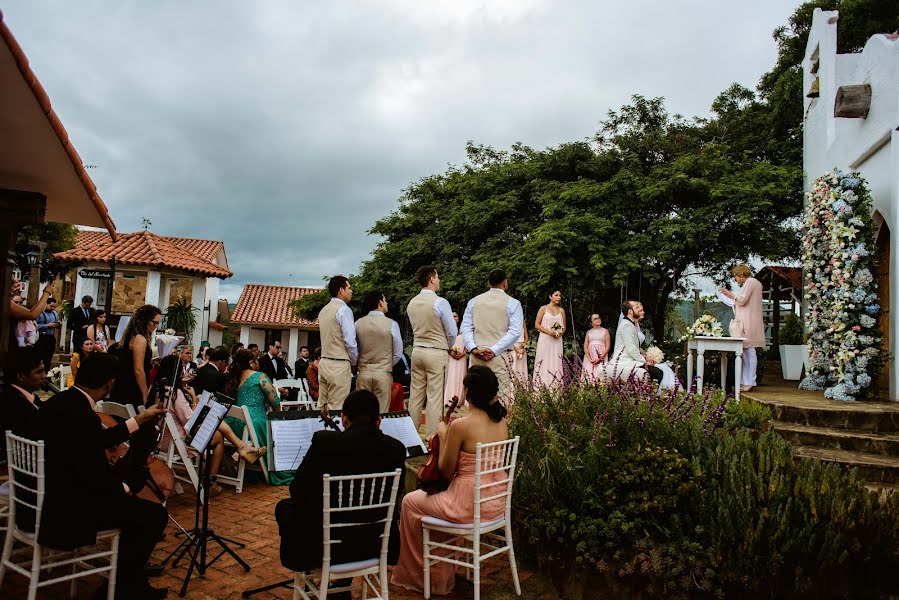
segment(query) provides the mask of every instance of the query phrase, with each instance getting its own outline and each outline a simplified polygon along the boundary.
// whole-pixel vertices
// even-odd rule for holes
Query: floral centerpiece
[[[836,170],[817,179],[813,188],[808,194],[803,221],[803,266],[808,277],[804,292],[810,308],[807,324],[810,371],[800,385],[801,389],[824,390],[825,397],[842,400],[853,400],[870,392],[882,360],[880,347],[881,337],[877,324],[881,309],[878,303],[875,259],[873,255],[874,237],[870,195],[862,178],[856,174],[849,174]]]
[[[712,315],[706,314],[701,316],[690,326],[686,330],[685,335],[680,338],[680,342],[686,341],[694,338],[698,336],[722,337],[723,333],[723,329],[721,323]]]

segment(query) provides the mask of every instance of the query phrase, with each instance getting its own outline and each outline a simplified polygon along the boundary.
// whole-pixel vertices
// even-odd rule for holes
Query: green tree
[[[53,222],[46,222],[21,228],[16,239],[15,247],[17,266],[26,275],[30,272],[25,255],[30,251],[30,240],[37,240],[47,244],[43,254],[43,262],[44,266],[41,273],[42,278],[45,282],[66,269],[52,258],[52,254],[70,249],[74,247],[78,229],[72,225]]]

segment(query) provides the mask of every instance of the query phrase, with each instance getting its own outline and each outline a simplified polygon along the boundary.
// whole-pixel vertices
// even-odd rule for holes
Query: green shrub
[[[800,345],[804,344],[804,333],[798,316],[794,313],[789,313],[785,319],[783,327],[780,327],[778,341],[779,345]]]
[[[518,389],[509,424],[514,434],[521,437],[514,503],[521,555],[542,564],[565,565],[613,582],[627,594],[658,597],[835,595],[847,591],[847,581],[861,589],[891,575],[890,564],[899,554],[899,496],[881,504],[853,475],[843,474],[837,466],[793,458],[792,448],[776,434],[767,433],[754,440],[743,430],[732,434],[719,428],[723,421],[736,428],[757,425],[771,418],[765,407],[747,401],[725,405],[720,391],[703,395],[670,394],[657,398],[648,387],[636,384],[612,385],[570,385],[554,391]]]
[[[727,403],[723,418],[723,424],[727,429],[734,430],[743,428],[756,429],[761,429],[763,425],[771,420],[772,416],[771,410],[765,405],[751,400],[744,399],[740,401],[732,400]]]

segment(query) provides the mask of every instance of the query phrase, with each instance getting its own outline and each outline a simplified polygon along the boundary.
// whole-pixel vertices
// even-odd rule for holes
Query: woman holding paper
[[[756,379],[757,371],[757,359],[756,348],[764,348],[765,344],[764,324],[762,310],[762,284],[752,276],[752,269],[747,264],[739,264],[732,269],[732,274],[736,282],[741,288],[738,294],[724,288],[719,289],[721,294],[733,301],[735,316],[734,320],[731,324],[731,336],[744,337],[743,348],[743,364],[740,391],[750,391],[757,383]]]
[[[177,372],[172,396],[167,409],[172,415],[179,434],[182,440],[186,435],[185,426],[192,416],[197,405],[198,399],[192,388],[187,386],[182,386],[180,364],[180,358],[176,355],[171,355],[164,358],[160,364],[160,370],[165,373]],[[223,438],[228,440],[235,448],[239,456],[250,463],[255,463],[268,449],[264,447],[257,448],[249,444],[245,444],[227,423],[223,421],[212,439],[211,443],[215,445],[212,457],[210,461],[210,471],[213,475],[217,474],[224,454]],[[162,447],[166,452],[171,441],[168,435],[164,434],[162,442]],[[221,493],[221,486],[213,485],[210,494],[215,495]]]
[[[249,414],[259,447],[268,447],[268,426],[267,409],[280,410],[279,394],[266,375],[254,369],[255,357],[250,350],[239,350],[233,357],[224,391],[226,395],[236,399],[235,406],[246,406]],[[269,470],[270,483],[274,485],[288,485],[293,479],[293,472],[276,472]],[[238,436],[242,435],[245,423],[233,417],[225,417],[225,419]]]

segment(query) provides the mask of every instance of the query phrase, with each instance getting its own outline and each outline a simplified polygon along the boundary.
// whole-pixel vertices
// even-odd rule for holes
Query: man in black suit
[[[298,359],[295,361],[294,370],[294,374],[295,378],[300,379],[306,378],[306,372],[310,363],[310,350],[306,345],[300,347]]]
[[[5,374],[9,383],[3,393],[0,408],[0,436],[8,429],[17,435],[32,440],[39,440],[38,415],[43,403],[35,394],[40,389],[46,376],[46,372],[41,351],[32,346],[12,349],[7,357]]]
[[[118,368],[118,358],[107,353],[96,353],[81,364],[73,387],[49,399],[40,411],[39,420],[40,433],[45,443],[46,483],[39,542],[52,548],[68,550],[95,543],[97,531],[121,528],[116,586],[116,597],[147,599],[164,597],[166,591],[151,588],[142,569],[165,530],[168,515],[164,507],[132,495],[138,489],[130,488],[115,476],[107,460],[105,449],[125,441],[142,426],[165,414],[165,408],[153,406],[137,416],[105,430],[93,408],[96,402],[106,397],[112,388]]]
[[[205,391],[213,393],[222,391],[226,382],[225,371],[229,363],[230,355],[226,349],[220,346],[212,350],[207,364],[197,370],[197,375],[192,384],[193,389],[198,396]]]
[[[80,344],[87,336],[87,329],[94,322],[95,311],[92,307],[94,299],[89,295],[85,295],[82,299],[81,303],[78,307],[74,307],[70,313],[68,320],[69,327],[72,331],[72,350],[74,351],[80,348]]]
[[[345,432],[319,431],[314,434],[311,445],[290,486],[290,498],[283,499],[276,506],[275,512],[281,538],[280,554],[282,563],[286,568],[296,571],[308,571],[321,567],[323,554],[322,512],[323,508],[322,477],[326,473],[336,476],[386,472],[404,468],[406,451],[401,442],[380,432],[379,399],[368,390],[356,390],[347,397],[342,410]],[[332,546],[332,564],[379,557],[382,527],[380,523],[371,526],[340,528],[331,533],[342,542]],[[401,497],[398,497],[391,529],[388,562],[395,564],[399,554],[399,539],[398,522]],[[372,521],[383,517],[385,512],[371,516]]]
[[[272,382],[279,379],[286,379],[288,376],[284,361],[280,356],[281,348],[281,342],[277,341],[273,341],[269,343],[268,352],[259,358],[259,370],[268,376]]]

